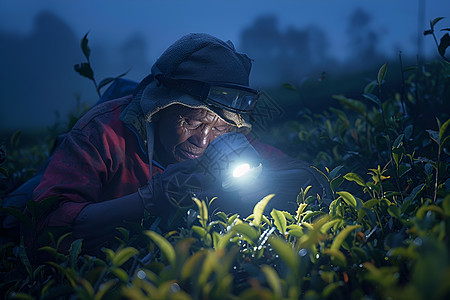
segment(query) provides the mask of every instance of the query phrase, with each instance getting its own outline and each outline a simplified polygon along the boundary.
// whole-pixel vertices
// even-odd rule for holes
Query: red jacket
[[[37,201],[56,195],[59,199],[51,212],[44,218],[38,221],[38,231],[48,226],[70,226],[83,208],[88,204],[105,201],[121,197],[135,192],[150,180],[148,160],[146,148],[136,133],[119,119],[120,114],[131,101],[132,95],[122,98],[105,102],[94,107],[79,120],[55,152],[38,187],[34,191],[33,198]],[[282,152],[267,145],[255,141],[251,142],[263,159],[276,156],[283,156]],[[158,165],[153,165],[153,174],[163,171]]]

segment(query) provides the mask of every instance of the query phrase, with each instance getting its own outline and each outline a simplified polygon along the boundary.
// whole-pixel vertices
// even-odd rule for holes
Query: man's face
[[[155,151],[162,164],[169,164],[183,161],[189,159],[194,159],[201,156],[211,142],[219,136],[230,131],[232,126],[221,119],[215,114],[205,109],[199,108],[194,109],[179,105],[172,105],[159,112],[159,118],[156,127],[157,136],[155,146]]]

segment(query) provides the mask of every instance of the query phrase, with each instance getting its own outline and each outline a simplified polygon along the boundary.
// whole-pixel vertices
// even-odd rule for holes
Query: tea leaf
[[[339,100],[343,105],[348,107],[348,108],[353,110],[359,114],[363,116],[366,116],[367,114],[367,109],[365,105],[362,102],[352,99],[346,97],[341,95],[333,95],[333,98]]]
[[[336,193],[340,195],[340,196],[347,204],[356,209],[357,205],[357,203],[353,195],[348,192],[342,191]]]
[[[198,218],[201,225],[205,228],[207,227],[208,218],[209,218],[208,214],[208,210],[205,201],[197,199],[198,198],[194,197],[192,199],[196,204],[199,210],[199,215],[196,217]]]
[[[379,69],[377,78],[378,84],[379,85],[381,85],[385,78],[387,70],[387,63],[384,63],[386,64],[382,64],[384,65]]]
[[[412,135],[413,131],[413,125],[409,125],[405,128],[404,133],[406,141],[410,139]]]
[[[282,84],[282,86],[283,88],[295,91],[297,91],[297,88],[291,84],[289,83],[286,83]]]
[[[235,232],[242,235],[248,241],[252,244],[255,244],[259,237],[259,235],[256,229],[253,228],[253,227],[246,223],[241,223],[233,226],[232,229]]]
[[[441,127],[440,125],[439,132],[439,140],[442,141],[445,136],[446,132],[450,125],[450,119],[448,119],[444,124],[443,123]]]
[[[136,255],[140,252],[138,250],[132,247],[127,247],[117,251],[114,256],[112,262],[114,266],[119,267],[135,255]]]
[[[128,274],[122,269],[118,267],[115,267],[110,269],[113,274],[121,281],[123,282],[127,282],[128,280]]]
[[[271,194],[266,196],[255,205],[253,211],[254,218],[253,220],[253,224],[257,226],[260,224],[262,215],[263,215],[264,210],[269,201],[275,196],[275,194]]]
[[[15,131],[13,135],[11,137],[10,141],[10,145],[14,147],[14,146],[18,146],[22,132],[21,130],[17,130],[19,131]]]
[[[88,61],[89,61],[89,56],[90,58],[91,51],[88,45],[88,41],[87,37],[89,33],[89,32],[85,34],[85,35],[81,41],[81,46],[83,54],[84,54]]]
[[[340,247],[343,242],[350,233],[352,231],[356,229],[362,227],[359,225],[349,225],[339,232],[339,233],[335,238],[331,246],[331,249],[339,250]]]
[[[354,173],[348,173],[343,177],[349,181],[353,181],[357,183],[359,185],[364,187],[365,186],[365,182],[363,180],[358,174]]]
[[[94,80],[94,73],[89,63],[83,63],[79,64],[73,65],[76,72],[83,76],[88,78],[92,80]]]
[[[25,267],[31,279],[32,277],[32,267],[27,255],[24,244],[23,237],[22,238],[18,249],[19,255],[20,260]]]
[[[447,216],[450,216],[450,194],[449,194],[444,198],[443,203],[443,207],[444,211]]]
[[[279,231],[283,236],[286,234],[286,227],[287,223],[285,215],[281,211],[274,209],[273,209],[271,213],[271,215],[274,221],[274,224]]]
[[[299,256],[294,253],[292,246],[284,240],[280,238],[273,235],[269,236],[270,244],[275,251],[286,264],[291,268],[293,272],[297,272],[299,262],[298,257]]]
[[[69,260],[71,268],[75,269],[77,259],[79,255],[81,252],[82,239],[78,239],[74,241],[71,244],[69,251]]]
[[[335,179],[338,173],[343,167],[344,166],[338,166],[332,170],[329,175],[329,178],[333,180],[334,179]]]
[[[206,254],[207,253],[205,249],[198,251],[191,256],[187,260],[182,267],[181,274],[181,278],[184,280],[188,278],[192,275],[196,268],[200,267],[200,260],[204,258]]]
[[[144,233],[151,238],[164,254],[167,259],[171,265],[174,265],[175,261],[175,251],[172,245],[163,237],[157,233],[153,231],[145,231]]]
[[[324,249],[323,251],[323,255],[324,254],[331,256],[333,260],[333,262],[340,266],[346,266],[347,262],[345,257],[343,253],[339,250],[335,249]]]
[[[102,283],[99,288],[99,290],[96,295],[95,293],[94,299],[97,300],[101,300],[107,291],[111,289],[113,286],[117,284],[116,280],[110,280],[105,283]]]
[[[338,288],[345,285],[346,284],[342,281],[338,281],[329,284],[324,288],[322,292],[323,298],[327,298]]]
[[[364,201],[363,207],[369,209],[375,206],[376,205],[378,205],[381,201],[381,199],[371,199],[369,200],[365,202]]]
[[[443,37],[442,35],[438,48],[439,53],[443,58],[445,55],[446,50],[450,45],[450,36],[447,32]]]
[[[439,206],[433,205],[429,205],[427,206],[421,206],[418,210],[416,214],[416,217],[420,220],[422,220],[424,217],[425,213],[429,211],[433,211],[440,214],[441,216],[445,217],[445,213]]]
[[[273,290],[275,299],[281,299],[282,297],[282,292],[281,281],[279,277],[277,272],[270,266],[266,265],[260,266],[262,271],[265,275],[270,287]]]
[[[437,23],[441,20],[445,18],[443,17],[438,17],[434,19],[430,22],[431,29],[433,30],[436,23]]]
[[[364,92],[363,97],[373,102],[379,106],[380,108],[382,104],[380,100],[376,95],[372,94],[365,93]]]

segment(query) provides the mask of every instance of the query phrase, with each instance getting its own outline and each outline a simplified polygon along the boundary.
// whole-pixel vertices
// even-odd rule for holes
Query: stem
[[[402,57],[401,54],[402,54],[400,50],[399,54],[399,58],[401,74],[401,82],[402,80],[401,87],[401,103],[404,116],[405,117],[406,117],[405,102],[405,83],[403,69]]]
[[[435,182],[434,193],[433,202],[436,203],[437,198],[438,186],[439,170],[440,158],[441,152],[441,148],[439,144],[438,147],[438,156],[436,164],[436,177]]]
[[[101,95],[98,87],[98,85],[96,81],[94,75],[92,79],[92,80],[95,87],[95,89],[100,99]],[[88,56],[87,59],[87,61],[89,65],[90,67],[91,65],[90,60]]]

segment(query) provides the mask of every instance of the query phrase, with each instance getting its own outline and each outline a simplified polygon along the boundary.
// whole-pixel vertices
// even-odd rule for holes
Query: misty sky
[[[0,44],[0,56],[7,61],[0,72],[0,129],[26,129],[32,127],[40,127],[54,123],[56,110],[63,116],[75,107],[76,97],[91,104],[95,103],[96,97],[88,80],[77,75],[73,70],[73,64],[84,61],[78,43],[88,30],[94,68],[99,78],[117,75],[126,70],[132,64],[128,78],[138,80],[142,78],[155,60],[170,44],[183,35],[192,32],[206,32],[225,40],[231,39],[238,49],[243,44],[241,39],[243,30],[252,26],[257,17],[273,15],[277,21],[277,28],[281,33],[293,28],[298,30],[314,26],[322,30],[327,41],[327,57],[342,61],[350,59],[348,32],[348,19],[358,7],[370,16],[369,29],[377,35],[377,47],[387,57],[397,56],[400,49],[406,55],[415,56],[418,50],[417,41],[420,28],[426,29],[430,20],[439,17],[448,17],[441,23],[450,28],[450,0],[424,0],[423,24],[418,24],[419,0],[324,0],[320,1],[304,0],[261,0],[257,1],[239,0],[218,1],[208,0],[131,0],[127,1],[109,0],[0,0]],[[436,49],[430,38],[423,38],[424,54],[435,53]],[[54,26],[61,27],[58,34],[52,32],[51,39],[45,39],[45,30],[52,31]],[[47,12],[38,22],[35,16]]]

